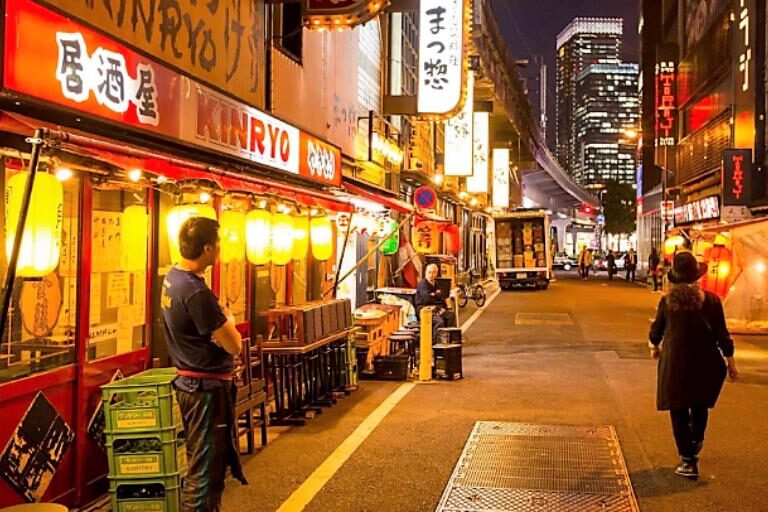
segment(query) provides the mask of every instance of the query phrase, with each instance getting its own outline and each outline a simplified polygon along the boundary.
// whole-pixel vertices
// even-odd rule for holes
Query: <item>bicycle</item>
[[[470,279],[471,283],[463,283],[458,285],[457,300],[460,308],[464,308],[470,299],[474,300],[478,308],[482,308],[486,301],[487,296],[482,283],[478,283],[474,282],[479,278],[479,273],[471,272],[470,275]]]

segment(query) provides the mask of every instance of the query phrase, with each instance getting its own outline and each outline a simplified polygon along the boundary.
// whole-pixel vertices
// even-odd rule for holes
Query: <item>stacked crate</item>
[[[513,266],[513,248],[512,229],[511,222],[497,221],[496,226],[497,255],[498,267],[501,268],[507,268]]]
[[[102,401],[104,406],[106,425],[105,429],[109,470],[110,491],[113,512],[174,512],[180,510],[181,481],[187,470],[186,446],[180,411],[172,384],[176,374],[175,368],[163,368],[146,371],[102,387]]]

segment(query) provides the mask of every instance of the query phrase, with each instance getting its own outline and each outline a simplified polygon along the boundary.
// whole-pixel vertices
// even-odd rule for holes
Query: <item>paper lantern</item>
[[[310,224],[310,235],[312,254],[315,259],[319,261],[325,261],[329,259],[333,252],[333,232],[331,223],[328,217],[316,217],[311,219]]]
[[[668,259],[672,258],[677,250],[683,247],[684,241],[683,236],[679,235],[675,235],[666,239],[664,243],[663,249],[663,253],[664,257]]]
[[[456,254],[460,251],[461,245],[461,240],[460,231],[458,226],[454,224],[451,224],[444,228],[444,233],[446,234],[445,241],[445,250],[447,253]]]
[[[436,222],[424,221],[416,224],[413,229],[413,244],[415,251],[421,254],[434,254],[438,252],[439,232],[439,228]]]
[[[245,254],[245,234],[246,216],[244,212],[230,210],[222,211],[219,234],[220,234],[221,246],[220,260],[225,264],[234,261],[240,261],[244,260]]]
[[[340,212],[336,214],[336,222],[337,230],[341,233],[345,233],[347,230],[347,228],[352,220],[351,218],[351,214],[346,212]],[[353,225],[350,231],[355,231],[355,225]]]
[[[716,294],[722,298],[727,294],[730,288],[732,272],[732,251],[720,245],[716,245],[706,251],[705,255],[705,259],[707,263],[707,272],[704,276],[701,283],[701,288]]]
[[[58,265],[61,247],[63,200],[63,190],[61,182],[53,175],[39,172],[35,177],[16,268],[16,275],[20,277],[41,278],[55,270]],[[11,257],[18,223],[20,217],[22,201],[28,175],[28,172],[21,172],[8,179],[5,198],[6,216],[6,254],[9,261]]]
[[[175,206],[168,214],[167,221],[168,242],[171,260],[171,264],[180,261],[181,257],[179,242],[179,234],[182,224],[188,219],[192,217],[202,217],[217,220],[216,213],[213,207],[203,204],[187,204]]]
[[[388,217],[386,217],[381,220],[381,228],[379,234],[383,237],[388,237],[381,245],[380,250],[383,255],[392,255],[398,252],[399,246],[399,235],[398,222]]]
[[[124,271],[140,271],[147,269],[148,239],[148,231],[149,217],[146,206],[140,205],[133,205],[125,208],[121,216],[120,231],[120,269]]]
[[[247,257],[250,263],[257,265],[264,265],[270,263],[271,259],[272,227],[272,216],[270,212],[266,210],[258,209],[248,212],[246,219],[246,239]]]
[[[307,257],[309,245],[309,217],[305,215],[298,215],[293,218],[293,260],[301,260]]]
[[[293,248],[294,226],[293,219],[289,214],[279,213],[273,216],[272,223],[272,255],[271,253],[272,262],[277,265],[285,265],[292,260],[293,252]]]

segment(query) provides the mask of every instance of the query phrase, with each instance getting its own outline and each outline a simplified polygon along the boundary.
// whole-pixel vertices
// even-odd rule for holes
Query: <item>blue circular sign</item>
[[[417,188],[414,194],[414,201],[417,206],[424,209],[429,209],[434,207],[437,201],[437,195],[434,189],[430,187],[426,186],[422,186]]]

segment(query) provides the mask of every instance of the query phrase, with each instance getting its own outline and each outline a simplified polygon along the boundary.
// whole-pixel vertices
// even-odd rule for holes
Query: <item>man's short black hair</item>
[[[184,222],[181,227],[179,233],[179,246],[182,257],[188,260],[197,260],[203,253],[206,244],[215,247],[216,243],[219,238],[219,223],[215,220],[203,217],[191,217]]]

